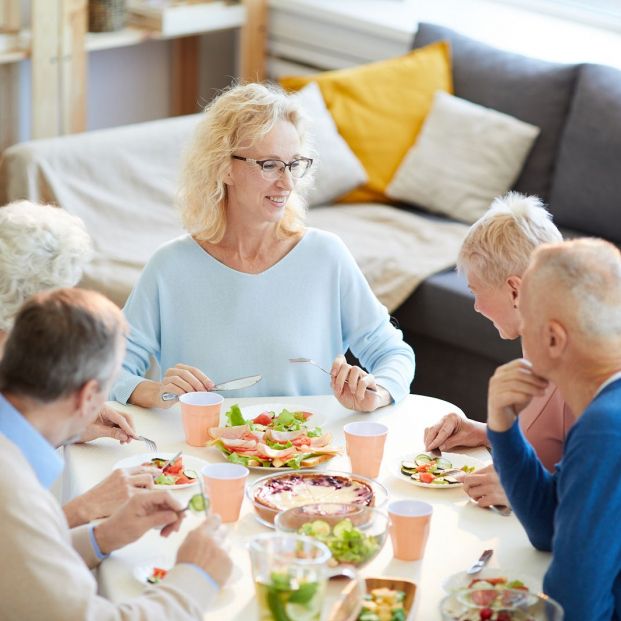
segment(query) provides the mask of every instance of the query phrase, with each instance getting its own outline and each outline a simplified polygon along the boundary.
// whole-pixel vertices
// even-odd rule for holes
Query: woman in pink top
[[[520,337],[520,318],[518,305],[521,277],[527,267],[531,253],[539,244],[562,242],[562,237],[539,198],[510,193],[503,197],[495,199],[490,209],[471,228],[462,246],[458,259],[458,268],[467,278],[469,287],[475,298],[475,310],[491,320],[503,339],[515,339]],[[554,385],[550,384],[543,396],[533,399],[519,417],[521,429],[546,468],[551,471],[562,456],[565,438],[574,418]],[[463,418],[456,414],[448,414],[437,424],[425,430],[424,440],[427,451],[436,448],[445,451],[458,446],[489,446],[485,424]],[[464,477],[464,489],[481,506],[509,504],[492,465]]]

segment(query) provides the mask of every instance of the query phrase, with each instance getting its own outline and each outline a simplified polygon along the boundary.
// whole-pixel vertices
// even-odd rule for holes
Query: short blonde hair
[[[555,290],[557,294],[556,311],[573,318],[576,326],[580,333],[587,338],[606,342],[612,338],[621,339],[621,251],[611,243],[600,239],[584,238],[551,245],[544,245],[534,251],[529,269],[528,277],[540,293]]]
[[[181,177],[179,204],[182,222],[187,231],[198,239],[216,243],[221,240],[226,229],[227,184],[223,181],[231,166],[231,157],[238,149],[250,147],[260,140],[281,120],[289,121],[297,130],[302,146],[306,146],[306,120],[296,97],[287,94],[279,87],[252,83],[244,85],[236,85],[225,90],[206,107],[187,154]],[[304,228],[305,204],[295,188],[287,201],[283,216],[278,225],[278,234],[283,237],[296,234]],[[308,174],[304,180],[307,184],[311,179]]]
[[[91,260],[93,251],[91,240],[81,220],[62,209],[54,206],[37,204],[25,200],[14,202],[0,209],[0,331],[9,331],[18,310],[26,299],[39,292],[60,287],[74,287],[81,279],[84,267]]]
[[[550,213],[545,209],[541,200],[535,196],[526,196],[513,191],[504,196],[496,198],[487,212],[472,225],[460,250],[457,263],[459,271],[466,272],[472,270],[484,281],[491,286],[499,286],[511,275],[521,276],[527,268],[533,250],[538,246],[545,243],[554,243],[562,241],[562,235],[552,221]]]

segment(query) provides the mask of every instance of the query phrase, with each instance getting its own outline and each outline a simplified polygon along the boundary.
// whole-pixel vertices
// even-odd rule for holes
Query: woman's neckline
[[[283,255],[273,263],[261,271],[255,272],[244,271],[231,266],[226,263],[219,258],[215,256],[198,241],[193,236],[189,235],[189,237],[196,247],[202,254],[210,259],[223,268],[231,272],[244,276],[259,276],[264,275],[277,268],[294,255],[307,237],[308,229],[304,229],[302,234],[294,245]]]

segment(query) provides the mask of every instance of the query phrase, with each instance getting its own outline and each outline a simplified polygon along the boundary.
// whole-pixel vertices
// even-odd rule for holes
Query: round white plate
[[[541,590],[542,584],[541,579],[537,579],[530,575],[508,569],[503,569],[484,567],[480,572],[474,575],[470,575],[462,571],[452,575],[443,582],[443,588],[448,592],[453,592],[462,589],[467,588],[473,579],[477,579],[498,578],[503,577],[508,579],[509,581],[518,580],[525,584],[531,593],[537,593]]]
[[[133,455],[117,462],[112,469],[126,469],[141,465],[156,457],[168,460],[173,457],[175,453],[158,452],[156,453],[148,453]],[[199,476],[202,468],[209,462],[189,455],[182,454],[183,465],[183,469],[195,470]],[[178,485],[155,485],[155,488],[171,490],[180,489],[185,489],[197,485],[197,480],[191,483]]]
[[[163,559],[155,559],[151,562],[134,567],[133,572],[134,577],[142,584],[150,584],[147,580],[148,577],[152,575],[154,567],[169,570],[173,567],[170,562]]]
[[[307,408],[299,405],[274,402],[276,403],[264,403],[247,406],[240,408],[245,419],[247,420],[255,418],[263,412],[274,412],[277,416],[284,408],[291,412],[302,411],[311,412]],[[249,469],[255,471],[265,471],[272,472],[296,470],[290,467],[280,467],[248,466]],[[309,427],[322,427],[325,420],[314,412],[312,416],[308,419],[306,423]],[[312,466],[300,469],[305,470],[321,467],[324,464],[326,464],[331,460],[327,460],[316,466]],[[216,449],[227,461],[226,456],[222,451]]]
[[[401,463],[406,460],[414,461],[414,458],[419,454],[427,452],[421,449],[421,451],[408,453],[400,457],[395,463],[394,474],[399,479],[419,487],[443,490],[461,488],[463,484],[459,483],[448,485],[439,485],[431,483],[425,483],[417,481],[401,473]],[[451,462],[452,467],[459,468],[466,466],[471,466],[478,470],[486,466],[487,464],[478,459],[462,454],[457,453],[443,452],[441,456]]]

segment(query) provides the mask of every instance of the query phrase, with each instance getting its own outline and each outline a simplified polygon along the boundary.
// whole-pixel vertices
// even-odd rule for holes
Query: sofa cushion
[[[576,78],[577,66],[557,64],[530,58],[500,50],[459,34],[448,28],[426,23],[420,23],[412,47],[418,48],[439,40],[448,40],[452,47],[454,95],[508,114],[540,128],[541,132],[526,163],[524,168],[514,187],[519,192],[538,195],[545,201],[549,200],[555,160],[562,132],[568,112]]]
[[[334,121],[325,105],[320,89],[316,82],[312,82],[299,91],[298,96],[300,103],[309,117],[310,129],[316,160],[313,165],[314,171],[313,182],[306,194],[309,206],[325,205],[331,202],[367,181],[367,176],[364,168],[343,137],[339,134]]]
[[[431,106],[436,90],[452,91],[452,85],[448,43],[438,43],[406,55],[365,65],[308,76],[283,77],[280,81],[284,88],[297,91],[311,81],[316,81],[320,86],[324,100],[337,125],[339,131],[362,163],[369,178],[367,184],[347,195],[344,200],[348,202],[386,202],[384,192],[404,156],[413,143]]]
[[[389,197],[418,205],[435,212],[472,224],[487,211],[494,198],[505,193],[512,187],[539,132],[538,128],[505,114],[439,91],[435,95],[433,106],[414,145],[407,154],[388,187],[386,193]]]
[[[616,242],[621,243],[621,212],[619,205],[621,194],[621,176],[617,167],[621,161],[621,71],[609,67],[587,64],[580,67],[575,94],[560,147],[552,189],[550,208],[558,225],[573,228],[591,235],[601,236]]]

